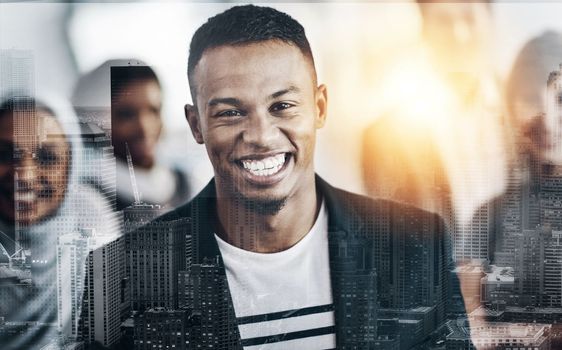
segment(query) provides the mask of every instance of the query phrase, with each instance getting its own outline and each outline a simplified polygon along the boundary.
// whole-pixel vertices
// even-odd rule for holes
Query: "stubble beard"
[[[257,214],[265,216],[270,216],[275,215],[281,211],[284,207],[286,205],[287,199],[285,198],[278,199],[276,198],[254,199],[241,196],[240,199],[246,210],[251,211]]]
[[[229,179],[231,196],[235,201],[243,206],[247,211],[264,216],[270,216],[278,214],[285,206],[288,200],[288,197],[267,197],[261,198],[251,197],[244,195],[244,187],[248,185],[241,183],[233,183],[231,178]]]

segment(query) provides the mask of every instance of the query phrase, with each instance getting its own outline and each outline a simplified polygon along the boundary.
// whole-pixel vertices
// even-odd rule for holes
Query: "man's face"
[[[0,215],[6,222],[14,222],[16,218],[15,207],[18,207],[18,223],[25,225],[33,224],[54,214],[64,199],[67,187],[69,166],[71,157],[68,143],[64,138],[52,136],[64,135],[62,128],[55,118],[45,112],[37,111],[37,115],[42,127],[34,126],[44,134],[45,139],[40,142],[38,138],[27,135],[22,135],[15,140],[13,130],[13,119],[11,114],[0,116]],[[16,188],[16,173],[17,175],[17,191]]]
[[[198,143],[204,143],[213,166],[219,195],[239,197],[251,202],[266,203],[286,200],[301,190],[311,191],[309,180],[314,178],[313,156],[317,129],[323,126],[325,120],[327,96],[325,86],[316,87],[312,64],[297,47],[276,41],[235,46],[222,46],[206,50],[194,71],[193,80],[196,86],[196,106],[186,106],[186,115],[193,134]]]
[[[125,143],[128,143],[134,165],[144,168],[151,168],[154,163],[156,145],[159,139],[162,127],[161,112],[161,91],[159,85],[153,80],[139,80],[126,84],[122,92],[120,92],[112,103],[112,136],[116,154],[122,159],[126,159],[126,154]]]
[[[557,165],[562,165],[562,89],[556,88],[559,84],[554,84],[548,87],[547,93],[540,94],[542,104],[538,102],[532,103],[530,98],[521,97],[515,107],[515,121],[519,129],[520,136],[529,142],[530,150],[535,157],[541,161]]]

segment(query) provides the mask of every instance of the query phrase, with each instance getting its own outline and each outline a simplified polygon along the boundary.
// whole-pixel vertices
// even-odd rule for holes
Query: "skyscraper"
[[[358,348],[368,348],[373,345],[377,337],[377,277],[373,267],[374,263],[372,241],[357,238],[351,239],[343,234],[339,237],[332,238],[341,242],[329,246],[330,254],[338,257],[341,264],[335,264],[331,265],[332,273],[332,284],[335,290],[333,294],[339,296],[333,299],[334,306],[339,310],[339,319],[335,321],[346,325],[339,328],[336,336],[345,339],[345,344],[352,344]],[[361,315],[356,319],[350,319],[351,315]]]
[[[146,311],[135,318],[135,332],[134,341],[135,349],[142,350],[161,349],[193,349],[190,345],[190,337],[191,329],[189,323],[190,312],[186,309],[176,310],[168,310],[164,308],[154,308]]]
[[[398,217],[393,220],[395,224],[392,229],[393,234],[391,244],[392,257],[390,302],[387,307],[394,308],[408,309],[423,306],[436,307],[438,323],[444,319],[444,314],[448,282],[446,252],[448,248],[445,237],[438,237],[440,233],[445,236],[445,229],[441,220],[436,215],[418,215],[417,208],[409,208],[407,213],[392,213]]]
[[[126,245],[126,257],[127,273],[130,286],[132,306],[133,310],[143,310],[148,308],[161,307],[176,309],[178,305],[178,272],[186,269],[186,242],[188,219],[179,219],[178,220],[153,222],[147,224],[125,235]],[[134,220],[139,220],[139,216],[148,215],[144,220],[148,221],[157,214],[160,208],[149,209],[144,207],[134,208],[127,209],[126,228],[130,225],[136,225]]]
[[[35,65],[33,52],[29,50],[24,50],[12,49],[8,50],[2,49],[0,52],[0,96],[7,96],[5,95],[32,97],[35,96]]]
[[[81,339],[88,343],[98,342],[104,346],[111,346],[119,340],[120,335],[121,313],[121,282],[123,278],[123,265],[124,237],[108,241],[89,241],[92,245],[87,262],[84,281],[85,292],[83,297],[80,321]]]
[[[541,301],[544,295],[544,276],[545,246],[547,242],[547,232],[539,228],[536,230],[525,230],[516,238],[515,259],[515,275],[516,291],[526,305],[538,305]]]
[[[94,239],[94,234],[93,230],[84,230],[79,233],[69,233],[60,237],[57,247],[57,291],[58,313],[58,322],[59,330],[63,336],[70,338],[77,338],[79,334],[78,329],[82,298],[84,290],[84,285],[85,271],[84,266]]]
[[[41,135],[35,108],[35,67],[34,57],[32,52],[27,50],[0,50],[0,96],[3,98],[10,97],[12,106],[14,124],[13,125],[13,131],[14,143],[23,149],[14,149],[14,158],[19,159],[27,152],[36,153]],[[28,214],[16,208],[16,229],[15,238],[16,250],[21,247],[29,250],[29,242],[30,238],[24,233],[25,229],[23,222]],[[17,174],[21,174],[27,170],[20,162],[20,166],[16,170],[16,190],[18,185]]]
[[[228,287],[227,278],[223,270],[220,266],[220,262],[218,261],[204,261],[200,264],[194,264],[190,266],[188,281],[185,285],[186,290],[183,294],[186,298],[186,307],[190,308],[200,321],[196,328],[191,333],[191,339],[201,348],[228,348],[229,344],[221,343],[221,340],[235,345],[238,340],[236,336],[237,332],[237,324],[229,324],[229,320],[234,319],[234,310],[228,301],[230,294]]]
[[[102,210],[102,214],[106,219],[111,217],[110,213],[115,210],[116,194],[116,182],[115,157],[113,153],[113,147],[109,138],[106,133],[95,124],[91,123],[80,123],[80,135],[67,135],[68,138],[80,138],[82,142],[81,157],[82,161],[78,170],[78,176],[85,182],[96,188],[103,196],[106,200],[105,206]],[[108,225],[116,234],[120,228],[120,222],[114,222]],[[100,218],[92,218],[92,220],[100,220]]]

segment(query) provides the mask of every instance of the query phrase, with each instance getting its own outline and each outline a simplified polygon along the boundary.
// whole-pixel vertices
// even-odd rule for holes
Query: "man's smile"
[[[261,185],[271,185],[280,181],[284,176],[286,170],[292,158],[292,154],[290,153],[283,152],[279,153],[256,154],[243,157],[236,161],[238,165],[243,171],[244,177],[253,183]]]
[[[224,198],[242,198],[256,202],[263,202],[292,199],[298,202],[300,198],[315,199],[307,192],[314,189],[314,153],[317,129],[323,126],[325,115],[325,86],[315,86],[315,72],[310,60],[299,48],[281,41],[271,40],[266,43],[254,43],[238,46],[224,45],[205,51],[194,72],[194,78],[197,83],[197,106],[186,105],[186,116],[197,142],[205,145],[217,179],[217,193]]]

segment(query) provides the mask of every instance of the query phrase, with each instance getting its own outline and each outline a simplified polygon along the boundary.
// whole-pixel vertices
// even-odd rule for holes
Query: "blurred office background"
[[[186,68],[189,40],[195,29],[210,16],[230,7],[232,3],[129,2],[115,3],[56,3],[14,2],[0,4],[0,48],[32,50],[35,61],[36,94],[47,92],[69,98],[77,78],[108,59],[127,57],[140,58],[154,68],[161,78],[164,96],[164,136],[158,154],[161,159],[179,166],[189,173],[194,194],[203,186],[213,174],[203,147],[194,142],[183,115],[183,106],[191,100],[188,90]],[[299,4],[280,3],[268,4],[292,15],[304,25],[313,48],[321,82],[325,82],[329,89],[329,119],[325,128],[319,132],[316,163],[319,174],[335,185],[356,192],[366,192],[361,163],[363,130],[386,111],[392,103],[408,106],[415,98],[429,100],[427,104],[439,104],[438,87],[424,84],[424,73],[416,69],[416,59],[397,67],[402,80],[397,85],[384,80],[399,62],[406,62],[412,50],[422,39],[421,13],[415,2],[399,1],[394,2],[356,3],[334,2]],[[492,20],[487,51],[493,73],[500,85],[508,73],[517,52],[527,40],[548,29],[562,30],[562,23],[559,19],[562,7],[560,3],[500,2],[490,4]],[[495,143],[500,149],[492,155],[498,171],[486,172],[489,184],[467,209],[466,218],[472,209],[503,190],[504,179],[501,143]],[[497,117],[501,124],[502,106],[498,101]],[[438,119],[427,119],[425,123],[439,123]]]

